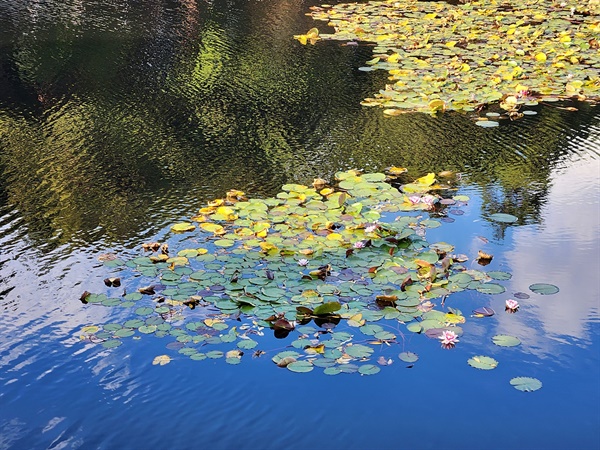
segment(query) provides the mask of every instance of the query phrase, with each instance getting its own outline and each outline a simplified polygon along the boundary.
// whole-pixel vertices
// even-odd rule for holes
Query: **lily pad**
[[[154,365],[165,365],[171,362],[171,358],[167,355],[160,355],[155,357],[152,363]]]
[[[366,364],[359,367],[358,372],[362,375],[373,375],[379,373],[381,369],[378,366],[370,364]]]
[[[113,340],[108,340],[102,343],[102,346],[106,348],[114,348],[119,346],[122,345],[122,341],[118,339],[111,339]]]
[[[496,368],[499,362],[490,357],[484,356],[474,356],[467,361],[470,366],[478,369],[485,370],[491,370]]]
[[[360,344],[354,344],[356,345],[346,346],[345,352],[349,355],[356,358],[365,358],[370,356],[374,352],[373,348]]]
[[[493,343],[496,345],[504,347],[512,347],[521,344],[521,341],[516,337],[508,335],[495,335],[492,339]]]
[[[479,126],[485,128],[490,128],[497,127],[499,126],[499,122],[490,120],[480,120],[475,122],[477,126]]]
[[[513,223],[518,221],[517,217],[513,215],[504,213],[497,213],[490,215],[489,218],[494,221],[504,223]]]
[[[191,231],[195,230],[195,226],[192,224],[188,222],[183,222],[173,225],[171,228],[172,231],[180,233]]]
[[[506,290],[504,286],[498,284],[492,283],[484,283],[477,286],[476,290],[482,293],[494,295],[503,293]]]
[[[308,361],[296,361],[291,363],[286,366],[289,371],[300,373],[304,373],[312,371],[314,368],[313,364],[312,364]]]
[[[536,378],[524,377],[515,377],[510,380],[510,384],[516,389],[525,392],[532,392],[537,390],[542,387],[542,382]]]
[[[550,295],[555,294],[559,292],[559,288],[556,286],[551,284],[543,283],[537,283],[529,286],[529,288],[532,292],[543,295]]]
[[[403,361],[408,363],[412,363],[416,362],[419,358],[417,354],[412,352],[403,352],[399,354],[399,359]]]
[[[258,344],[259,343],[251,339],[245,339],[243,340],[242,340],[237,343],[237,347],[241,349],[251,349],[255,348]]]

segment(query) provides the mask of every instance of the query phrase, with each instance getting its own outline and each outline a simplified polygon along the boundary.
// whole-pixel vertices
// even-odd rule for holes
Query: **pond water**
[[[340,448],[459,448],[596,449],[600,444],[600,109],[581,103],[575,113],[555,104],[536,107],[537,114],[490,129],[478,128],[467,114],[384,117],[379,109],[361,107],[359,102],[385,86],[385,73],[357,71],[371,55],[371,46],[323,42],[305,48],[291,38],[315,25],[305,14],[312,3],[301,1],[226,1],[14,0],[0,5],[0,448],[20,449],[41,448]],[[259,198],[274,196],[286,182],[310,184],[317,176],[331,181],[335,172],[355,168],[374,173],[392,165],[406,167],[410,177],[448,170],[458,174],[457,186],[471,200],[451,221],[428,231],[428,241],[448,241],[472,260],[482,249],[495,257],[485,269],[511,272],[504,294],[459,293],[447,301],[467,316],[460,344],[449,352],[427,337],[407,332],[394,354],[395,362],[373,377],[348,374],[325,376],[320,369],[303,375],[275,367],[269,354],[231,366],[220,360],[194,361],[165,348],[168,341],[151,336],[123,340],[123,345],[111,350],[79,340],[82,326],[126,320],[128,312],[80,303],[82,291],[106,293],[103,280],[113,272],[97,260],[99,254],[138,255],[143,241],[174,239],[168,228],[233,187]],[[508,382],[516,376],[538,377],[544,387],[532,393],[517,392]],[[501,362],[495,371],[477,371],[465,363],[473,355],[489,355]],[[511,350],[493,346],[490,338],[498,333],[517,336],[523,344]],[[514,292],[529,292],[517,314],[505,314],[503,304]],[[558,294],[541,296],[527,291],[532,282],[558,285]],[[404,349],[419,353],[420,360],[410,369],[395,356]],[[491,306],[498,314],[485,320],[469,318],[472,308]],[[514,214],[519,220],[507,226],[488,219],[495,212]],[[290,345],[266,335],[258,343],[268,349]],[[153,357],[166,353],[175,359],[170,365],[153,366]]]

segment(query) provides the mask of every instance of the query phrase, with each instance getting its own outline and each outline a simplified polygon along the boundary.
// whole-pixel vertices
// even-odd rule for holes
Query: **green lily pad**
[[[313,314],[317,315],[321,315],[330,314],[337,311],[341,308],[341,304],[338,302],[327,302],[314,308],[313,313]]]
[[[339,375],[337,374],[343,373],[339,366],[334,366],[325,368],[323,373],[327,375]]]
[[[258,344],[259,343],[251,339],[245,339],[243,340],[242,340],[237,343],[237,347],[241,349],[251,349],[255,348]]]
[[[362,375],[372,375],[377,374],[381,370],[378,366],[370,364],[366,364],[359,367],[358,372]]]
[[[484,128],[490,128],[497,127],[499,126],[499,122],[490,120],[480,120],[475,122],[476,124],[477,125]]]
[[[493,343],[496,345],[504,347],[512,347],[521,344],[521,341],[516,337],[508,335],[495,335],[492,339]]]
[[[467,361],[470,366],[478,369],[485,370],[491,370],[496,368],[499,362],[490,357],[484,356],[474,356]]]
[[[543,295],[550,295],[555,294],[559,292],[559,288],[556,286],[551,284],[541,283],[537,283],[529,286],[529,288],[532,292]]]
[[[279,353],[272,357],[272,360],[275,364],[279,364],[283,359],[288,358],[292,358],[296,359],[301,356],[300,353],[293,351],[284,351]]]
[[[286,368],[291,371],[294,372],[300,373],[304,373],[312,371],[315,367],[308,361],[294,361],[287,365]]]
[[[357,358],[365,358],[370,356],[374,352],[373,348],[360,344],[354,344],[356,345],[346,346],[345,352],[350,356]]]
[[[487,275],[493,279],[502,281],[509,280],[512,278],[512,274],[508,273],[509,272],[497,271],[489,271],[491,272],[487,272]]]
[[[476,290],[481,293],[494,295],[503,293],[506,290],[504,286],[493,283],[484,283],[477,286]]]
[[[109,349],[111,348],[115,348],[121,345],[122,345],[122,341],[118,339],[110,339],[112,340],[108,340],[102,343],[102,346]]]
[[[517,222],[518,218],[515,216],[509,214],[503,213],[496,213],[491,215],[490,214],[489,218],[494,221],[504,223],[512,223]]]
[[[134,330],[125,328],[123,328],[117,331],[113,334],[117,337],[123,338],[132,336],[135,333]]]
[[[398,355],[400,360],[401,360],[408,363],[412,363],[416,362],[419,358],[417,354],[412,352],[403,352]]]
[[[153,313],[154,312],[154,308],[148,307],[141,307],[136,309],[135,313],[142,316],[147,316]]]
[[[515,377],[510,380],[510,384],[516,389],[525,392],[532,392],[537,390],[542,387],[542,382],[536,378],[524,377]]]
[[[187,222],[183,222],[173,225],[171,228],[172,231],[180,233],[191,231],[195,230],[195,226],[192,224]]]

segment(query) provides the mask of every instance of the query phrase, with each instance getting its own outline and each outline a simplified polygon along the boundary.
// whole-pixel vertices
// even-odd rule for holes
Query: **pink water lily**
[[[519,304],[516,300],[512,299],[508,299],[505,303],[505,311],[510,312],[508,313],[513,313],[517,311],[520,305]]]
[[[353,246],[356,249],[361,249],[365,247],[365,242],[363,241],[358,241],[354,243]]]
[[[422,197],[415,195],[408,197],[409,202],[414,205],[419,203]]]
[[[377,224],[373,224],[366,227],[365,228],[365,232],[370,233],[372,233],[376,231],[379,227]]]
[[[307,266],[308,264],[308,260],[303,258],[303,259],[298,260],[298,265],[303,266]]]
[[[427,194],[423,196],[420,201],[430,207],[432,207],[435,202],[436,198],[435,196],[428,194]]]
[[[443,348],[449,349],[454,347],[459,341],[458,336],[455,332],[448,330],[444,330],[440,336],[439,339],[441,340],[441,344]]]

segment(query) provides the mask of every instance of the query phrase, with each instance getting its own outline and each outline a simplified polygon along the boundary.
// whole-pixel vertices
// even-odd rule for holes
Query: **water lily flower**
[[[425,204],[429,207],[431,208],[435,202],[436,198],[435,196],[428,194],[427,194],[422,197],[421,197],[420,201]]]
[[[365,228],[365,232],[370,233],[372,233],[376,231],[379,227],[376,223],[373,224],[366,227]]]
[[[417,195],[413,195],[408,197],[409,202],[414,205],[419,203],[421,199],[421,197]]]
[[[365,247],[365,242],[363,241],[358,241],[354,243],[353,246],[356,249],[361,249]]]
[[[510,313],[513,313],[517,311],[520,305],[519,304],[516,300],[511,299],[507,299],[505,303],[505,310]]]
[[[303,259],[298,260],[298,265],[302,266],[304,266],[302,267],[307,266],[309,261],[308,260],[303,258]]]
[[[454,347],[459,341],[458,336],[455,332],[448,330],[444,330],[439,338],[441,340],[441,344],[443,348],[449,349]]]

